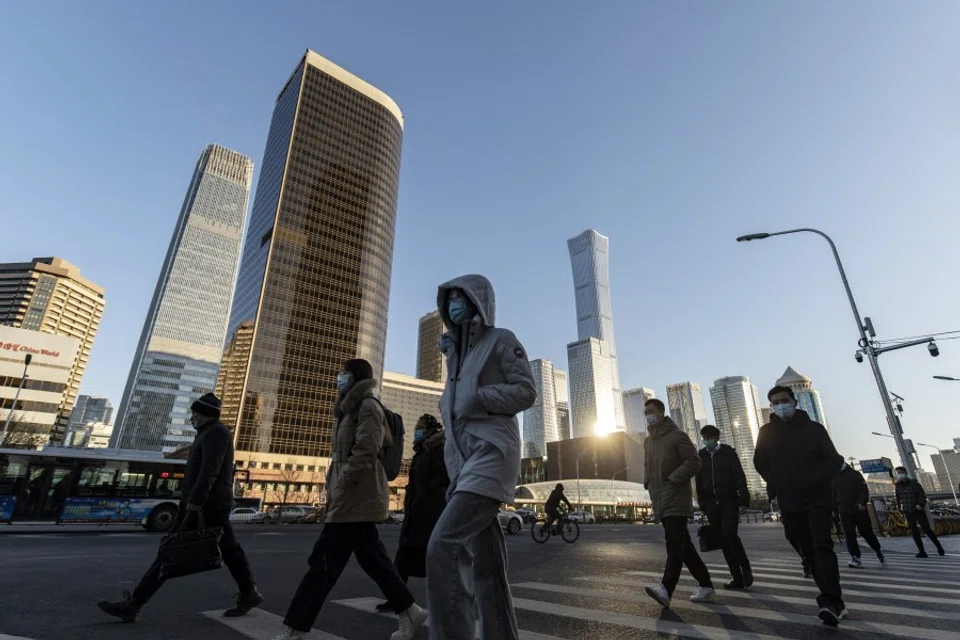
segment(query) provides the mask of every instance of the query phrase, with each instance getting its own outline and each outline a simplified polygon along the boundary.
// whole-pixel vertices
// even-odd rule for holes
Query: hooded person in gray
[[[448,432],[444,447],[444,461],[450,480],[449,501],[431,536],[427,553],[427,580],[431,640],[473,640],[475,611],[479,614],[480,637],[517,640],[519,634],[507,577],[507,554],[498,516],[501,503],[512,503],[520,470],[521,440],[516,414],[534,405],[537,393],[525,350],[512,331],[495,327],[495,297],[491,283],[481,275],[464,275],[438,287],[438,308],[448,330],[441,339],[440,348],[447,360],[448,377],[439,407]],[[464,584],[464,576],[472,575],[472,585]]]

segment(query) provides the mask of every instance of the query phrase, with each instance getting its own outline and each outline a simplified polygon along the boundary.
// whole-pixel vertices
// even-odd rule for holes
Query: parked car
[[[583,524],[596,524],[596,517],[591,513],[586,511],[574,511],[567,514],[567,519]]]
[[[508,511],[501,509],[499,512],[498,516],[501,527],[505,529],[509,534],[514,535],[519,534],[523,527],[523,518],[514,511]]]
[[[279,509],[274,508],[261,514],[259,519],[255,518],[254,522],[266,524],[281,523],[303,523],[314,510],[310,507],[300,506],[284,506]]]
[[[532,509],[524,508],[519,508],[513,512],[521,517],[522,521],[526,524],[534,524],[537,520],[537,516],[536,512]]]
[[[242,507],[238,508],[234,508],[229,517],[230,522],[234,522],[251,523],[258,514],[257,509],[246,507]]]
[[[388,514],[388,517],[386,523],[389,524],[402,524],[405,518],[405,513],[401,511],[393,511]]]

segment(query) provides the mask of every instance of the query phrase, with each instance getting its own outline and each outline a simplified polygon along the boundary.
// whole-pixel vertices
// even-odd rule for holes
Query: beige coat
[[[393,442],[382,409],[376,398],[378,383],[374,378],[355,383],[337,403],[334,412],[337,422],[333,437],[331,462],[327,475],[327,509],[325,523],[382,522],[388,518],[389,498],[388,480],[380,459],[381,451]]]
[[[655,515],[662,520],[666,517],[691,517],[693,512],[691,480],[695,477],[701,466],[699,452],[686,433],[681,430],[668,416],[660,423],[650,426],[644,443],[645,451],[645,488],[649,490]]]

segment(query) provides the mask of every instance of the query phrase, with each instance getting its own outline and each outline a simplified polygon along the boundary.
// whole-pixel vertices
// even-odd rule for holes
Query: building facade
[[[101,321],[105,304],[104,296],[105,290],[82,276],[79,268],[60,258],[34,258],[30,263],[14,263],[0,264],[0,324],[78,339],[80,344],[67,386],[67,390],[59,409],[59,415],[50,435],[51,444],[61,444],[65,438],[69,420]]]
[[[554,383],[557,411],[557,415],[558,435],[560,440],[571,439],[570,405],[569,396],[569,380],[567,372],[554,367]]]
[[[239,270],[227,338],[231,374],[220,377],[224,388],[222,419],[235,433],[236,458],[243,464],[249,462],[321,468],[330,454],[334,424],[333,407],[337,398],[336,377],[344,362],[355,357],[369,360],[378,379],[383,371],[403,128],[402,112],[388,95],[311,51],[307,51],[282,89],[275,104]]]
[[[590,338],[569,344],[567,348],[568,354],[571,412],[571,437],[576,438],[605,434],[617,431],[614,397],[611,391],[612,380],[611,365],[613,361],[609,354],[609,345],[595,338]]]
[[[829,427],[822,404],[819,392],[814,388],[811,379],[797,372],[793,368],[788,366],[781,378],[777,380],[776,385],[790,388],[794,393],[797,399],[799,408],[807,412],[811,419],[825,426],[829,432]]]
[[[37,448],[48,443],[56,425],[67,394],[81,343],[79,339],[0,325],[0,430],[10,420],[10,426],[5,437],[0,436],[0,447],[25,448]],[[32,359],[26,364],[26,355]]]
[[[230,309],[253,172],[253,164],[249,157],[217,145],[207,145],[195,166],[146,317],[125,388],[118,415],[115,443],[119,448],[171,452],[192,442],[195,432],[191,425],[190,405],[197,396],[214,391]]]
[[[442,317],[438,311],[432,311],[419,319],[417,362],[417,378],[434,382],[446,382],[446,359],[440,351],[439,346],[440,339],[445,331]]]
[[[384,372],[381,384],[381,401],[394,412],[402,416],[406,433],[403,458],[409,461],[413,456],[413,440],[416,423],[422,415],[429,414],[436,418],[438,422],[443,423],[439,408],[439,401],[445,387],[444,384],[390,372]]]
[[[596,339],[606,344],[605,352],[610,361],[608,366],[609,390],[604,389],[602,393],[611,396],[610,402],[613,407],[614,430],[625,430],[625,419],[615,342],[609,272],[609,239],[594,230],[588,230],[568,241],[574,282],[578,331],[578,341]],[[605,405],[608,401],[604,398],[599,401]]]
[[[75,429],[71,429],[66,444],[68,446],[88,448],[109,448],[113,429],[112,425],[102,422],[91,421]]]
[[[683,382],[670,385],[667,388],[668,403],[670,415],[680,428],[685,431],[699,449],[703,446],[700,429],[708,423],[708,416],[706,411],[702,388],[699,384],[690,382]]]
[[[77,399],[69,423],[70,428],[82,426],[89,422],[98,422],[111,424],[113,413],[113,408],[112,404],[108,398],[92,396],[81,394]]]
[[[960,438],[954,439],[954,449],[942,449],[939,454],[932,455],[931,458],[935,472],[942,490],[948,490],[960,493]]]
[[[614,432],[604,437],[591,436],[550,443],[547,444],[546,481],[564,481],[566,495],[574,502],[575,481],[578,476],[582,479],[598,479],[628,481],[642,484],[645,478],[644,461],[644,450],[645,434],[622,432]]]
[[[560,440],[560,431],[558,423],[558,413],[554,365],[550,360],[537,359],[530,362],[537,393],[535,404],[523,412],[522,416],[523,426],[523,457],[532,458],[546,456],[546,443]]]
[[[756,494],[764,491],[764,483],[754,467],[753,461],[757,436],[762,422],[761,404],[758,390],[746,376],[734,376],[717,379],[710,390],[716,424],[720,432],[721,441],[735,448],[744,470],[751,493]]]
[[[626,430],[632,433],[646,433],[647,427],[644,411],[646,400],[657,397],[652,389],[644,388],[636,388],[623,391],[622,396],[622,400],[625,414]]]

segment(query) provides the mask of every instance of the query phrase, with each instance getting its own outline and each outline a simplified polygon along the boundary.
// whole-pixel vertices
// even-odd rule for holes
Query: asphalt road
[[[882,540],[890,560],[885,568],[866,555],[863,570],[848,569],[843,554],[842,579],[850,616],[837,631],[824,628],[817,619],[812,581],[801,578],[799,563],[783,539],[780,524],[743,525],[740,529],[753,563],[757,584],[748,592],[719,592],[716,603],[698,606],[688,601],[694,585],[685,572],[671,610],[664,611],[644,595],[643,586],[658,579],[664,555],[661,530],[655,526],[609,525],[583,527],[580,540],[572,546],[554,538],[544,545],[534,544],[527,530],[508,539],[511,583],[524,640],[578,639],[617,640],[664,637],[759,640],[858,637],[874,639],[905,637],[933,640],[960,640],[960,536],[944,539],[948,557],[917,560],[911,539]],[[261,610],[231,622],[219,616],[230,605],[235,586],[225,570],[169,582],[143,611],[137,624],[123,624],[104,615],[94,606],[98,599],[119,597],[121,589],[131,589],[153,557],[159,536],[140,532],[0,535],[0,639],[23,638],[38,640],[121,640],[270,639],[280,630],[282,615],[305,568],[305,561],[320,528],[308,525],[240,526],[239,536],[250,557],[260,587],[267,599]],[[388,637],[396,627],[394,618],[371,612],[381,594],[352,561],[320,616],[312,636],[324,640],[374,640]],[[718,587],[729,578],[719,551],[705,556]],[[381,535],[391,553],[395,549],[398,527],[382,526]],[[418,600],[424,598],[423,582],[414,578],[410,584]]]

